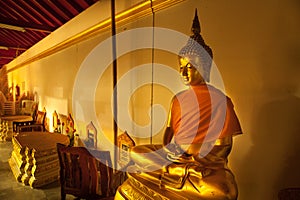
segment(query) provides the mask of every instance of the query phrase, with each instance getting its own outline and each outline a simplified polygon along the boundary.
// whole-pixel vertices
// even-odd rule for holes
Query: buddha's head
[[[187,43],[179,52],[179,61],[181,70],[181,75],[183,75],[182,72],[183,66],[186,70],[190,70],[190,72],[195,74],[190,74],[192,75],[190,76],[196,76],[197,79],[199,75],[202,77],[202,81],[209,82],[210,80],[210,74],[212,62],[213,55],[212,51],[210,47],[206,45],[201,35],[200,34],[201,31],[200,24],[197,13],[196,9],[194,20],[193,19],[192,31],[193,35],[191,35]],[[194,84],[189,81],[188,81],[190,85]]]

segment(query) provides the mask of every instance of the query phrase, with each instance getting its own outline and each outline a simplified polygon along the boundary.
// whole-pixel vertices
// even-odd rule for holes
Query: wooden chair
[[[34,114],[36,111],[37,106],[39,106],[36,104],[38,103],[32,100],[25,99],[21,101],[20,112],[21,115],[27,115],[34,116]]]
[[[15,115],[16,113],[15,102],[13,101],[7,101],[5,102],[4,103],[4,115]]]
[[[134,147],[135,145],[135,141],[131,138],[127,132],[128,131],[125,131],[117,137],[118,151],[118,164],[119,164],[121,168],[126,168],[130,163],[131,162],[130,157],[130,149]]]
[[[46,130],[45,126],[46,120],[46,112],[45,107],[43,111],[41,111],[37,110],[35,117],[34,115],[34,120],[30,121],[23,122],[17,123],[14,124],[14,132],[18,133],[23,132],[41,131],[45,131]]]
[[[87,138],[84,142],[84,143],[86,147],[86,148],[90,148],[97,149],[97,130],[92,121],[86,126],[86,130]]]
[[[94,150],[90,153],[85,147],[74,147],[66,146],[61,144],[57,144],[57,150],[59,159],[60,167],[61,199],[65,199],[67,194],[71,194],[78,198],[91,199],[101,199],[107,198],[111,195],[110,188],[110,184],[112,173],[111,162],[110,155],[108,151],[100,151]]]
[[[67,135],[70,139],[70,145],[68,146],[74,146],[75,132],[76,132],[74,120],[71,113],[70,112],[66,119],[65,127],[65,131]]]
[[[88,151],[100,162],[97,162],[97,166],[99,173],[100,171],[99,187],[101,191],[101,194],[107,197],[111,197],[113,194],[112,188],[111,188],[113,177],[113,171],[111,159],[109,151],[90,150]]]

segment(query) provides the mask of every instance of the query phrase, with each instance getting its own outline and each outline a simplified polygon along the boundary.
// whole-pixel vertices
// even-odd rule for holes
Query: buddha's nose
[[[182,72],[182,76],[187,76],[187,68],[185,67],[183,67]]]

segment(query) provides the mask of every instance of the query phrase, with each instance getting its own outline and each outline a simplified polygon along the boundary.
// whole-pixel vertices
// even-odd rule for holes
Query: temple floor
[[[12,200],[10,199],[18,200],[24,200],[22,199],[31,200],[60,200],[60,186],[58,181],[55,182],[38,189],[33,189],[29,186],[25,186],[21,183],[17,182],[12,172],[8,163],[8,159],[11,157],[11,153],[13,149],[11,142],[0,142],[0,200]],[[67,195],[66,198],[68,200],[77,199],[71,195]]]

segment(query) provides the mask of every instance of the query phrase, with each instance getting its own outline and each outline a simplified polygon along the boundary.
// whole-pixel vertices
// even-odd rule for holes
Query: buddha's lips
[[[183,81],[189,81],[189,78],[187,77],[182,77]]]

